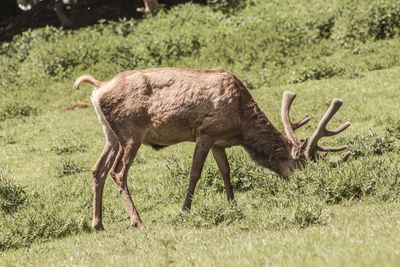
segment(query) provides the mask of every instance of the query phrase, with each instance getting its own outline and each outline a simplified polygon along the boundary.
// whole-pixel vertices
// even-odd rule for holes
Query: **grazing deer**
[[[149,145],[156,149],[186,141],[196,142],[190,176],[189,185],[182,210],[189,210],[196,185],[200,177],[205,160],[210,148],[222,175],[228,200],[232,201],[234,197],[230,180],[230,169],[224,148],[240,145],[244,147],[254,161],[287,179],[291,171],[300,166],[304,166],[308,159],[315,161],[319,159],[318,151],[341,151],[348,147],[325,147],[318,145],[318,140],[324,136],[331,136],[339,133],[349,126],[349,121],[334,130],[327,130],[326,126],[342,104],[342,100],[334,99],[309,141],[298,141],[293,131],[309,121],[309,116],[298,123],[292,124],[289,117],[290,106],[296,95],[290,92],[284,92],[281,113],[286,136],[279,132],[271,123],[252,97],[249,91],[240,80],[230,73],[220,68],[209,70],[198,70],[171,68],[157,68],[122,72],[107,82],[101,82],[89,75],[79,76],[74,85],[76,89],[81,83],[89,83],[95,86],[91,99],[105,134],[106,141],[104,149],[92,170],[94,181],[94,207],[92,227],[97,230],[103,230],[102,219],[102,196],[104,184],[109,171],[118,187],[130,216],[131,225],[140,228],[144,226],[129,193],[127,183],[127,172],[141,144]],[[338,162],[332,162],[333,167],[346,160],[351,153],[349,152]]]

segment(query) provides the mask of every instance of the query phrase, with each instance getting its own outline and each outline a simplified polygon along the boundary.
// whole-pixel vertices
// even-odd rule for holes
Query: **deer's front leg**
[[[190,179],[188,189],[184,203],[182,207],[182,211],[190,210],[191,206],[192,199],[195,189],[197,183],[200,178],[203,166],[208,153],[213,143],[211,139],[207,137],[202,137],[204,138],[199,137],[197,141],[195,146],[190,175]]]
[[[234,196],[232,186],[230,180],[230,168],[228,160],[224,148],[214,146],[213,145],[212,150],[213,155],[223,179],[228,201],[232,201],[234,200]]]

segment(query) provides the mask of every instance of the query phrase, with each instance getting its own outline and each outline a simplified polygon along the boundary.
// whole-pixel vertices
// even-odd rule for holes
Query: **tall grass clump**
[[[53,141],[50,149],[59,155],[65,154],[69,154],[77,152],[85,152],[87,149],[87,145],[85,144],[79,140],[70,140],[66,138],[63,138],[62,141]]]
[[[24,187],[15,182],[13,179],[7,177],[3,170],[0,168],[0,207],[2,212],[9,214],[16,211],[21,206],[25,203],[27,199],[27,195]]]
[[[16,205],[7,205],[5,212],[2,206],[0,225],[0,252],[11,248],[28,247],[35,243],[59,238],[78,233],[91,231],[90,225],[91,201],[89,184],[84,181],[66,182],[61,180],[53,183],[54,189],[52,190],[40,189],[32,187],[23,189],[23,192],[20,186],[12,184],[8,181],[6,185],[1,178],[1,199],[3,204],[3,193],[5,192],[9,202],[14,201],[13,203],[23,204],[21,208],[15,209]],[[4,190],[4,184],[8,187],[7,191]],[[12,214],[9,213],[11,207],[13,210]]]
[[[19,102],[15,102],[11,103],[7,103],[1,106],[0,107],[0,122],[8,119],[28,117],[32,115],[36,115],[38,113],[37,108],[33,107],[27,103]]]
[[[354,138],[350,139],[348,143],[349,147],[353,154],[353,157],[357,158],[369,155],[382,155],[395,150],[396,148],[395,140],[392,136],[393,134],[386,132],[386,134],[382,136],[378,135],[371,130],[364,134],[356,134]]]
[[[392,152],[396,145],[384,138],[370,132],[362,137],[356,135],[350,142],[350,150],[354,148],[355,152],[351,160],[337,168],[333,168],[324,161],[308,163],[305,169],[295,171],[287,182],[266,169],[256,165],[243,150],[234,149],[229,155],[229,160],[231,167],[231,181],[236,195],[242,193],[241,197],[233,203],[227,203],[222,178],[215,163],[209,159],[204,167],[202,177],[197,187],[191,212],[173,222],[182,225],[200,227],[210,227],[215,225],[236,223],[245,228],[260,227],[274,229],[297,227],[303,228],[315,224],[323,224],[327,221],[323,211],[328,205],[350,202],[366,201],[375,203],[386,202],[397,202],[400,196],[400,172],[398,168],[399,160],[384,156]],[[164,195],[166,202],[172,200],[178,203],[184,200],[190,169],[190,161],[186,160],[182,162],[174,161],[168,164],[169,174],[163,183],[172,193]]]
[[[231,182],[236,194],[244,193],[243,203],[239,200],[232,203],[227,202],[223,186],[222,178],[215,164],[208,160],[203,170],[202,178],[197,185],[191,212],[173,220],[174,224],[181,226],[198,227],[212,227],[218,225],[228,225],[234,223],[238,224],[243,228],[265,227],[271,229],[293,227],[306,227],[312,224],[320,224],[324,222],[322,215],[322,205],[313,199],[306,197],[308,201],[304,202],[304,197],[292,191],[286,191],[288,184],[276,175],[265,169],[257,166],[249,158],[246,153],[240,150],[236,150],[229,157],[231,169]],[[174,198],[170,199],[171,194],[164,195],[166,201],[182,202],[185,196],[190,169],[190,161],[178,162],[169,163],[169,172],[163,183],[168,189],[172,189]],[[182,184],[176,187],[177,181]]]
[[[76,174],[86,170],[86,168],[84,167],[74,159],[69,157],[65,157],[60,160],[60,164],[56,166],[56,170],[58,177],[68,176]]]

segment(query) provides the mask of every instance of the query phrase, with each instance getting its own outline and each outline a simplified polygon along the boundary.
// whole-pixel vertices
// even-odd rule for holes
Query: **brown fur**
[[[145,144],[158,148],[186,141],[196,142],[188,190],[182,210],[190,209],[192,196],[197,182],[200,177],[205,158],[211,148],[224,180],[228,201],[234,198],[229,175],[229,164],[226,157],[225,148],[233,146],[242,145],[257,163],[274,171],[286,178],[291,170],[295,167],[297,158],[293,156],[299,148],[298,144],[293,144],[273,126],[254,100],[249,91],[238,78],[221,68],[209,70],[197,70],[170,68],[160,68],[122,72],[107,82],[100,82],[86,74],[75,81],[75,87],[84,82],[93,84],[96,88],[91,97],[106,135],[106,144],[102,154],[93,168],[94,186],[94,213],[92,226],[99,230],[104,229],[101,220],[102,191],[108,170],[117,184],[130,214],[131,224],[138,227],[143,226],[129,193],[126,181],[127,172],[141,144]]]

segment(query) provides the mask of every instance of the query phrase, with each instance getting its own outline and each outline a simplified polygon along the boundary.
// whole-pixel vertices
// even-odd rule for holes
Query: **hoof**
[[[144,229],[145,227],[145,225],[141,222],[135,222],[130,225],[131,228]]]
[[[105,230],[102,224],[103,223],[99,223],[95,224],[92,224],[92,228],[97,231],[103,231]]]

